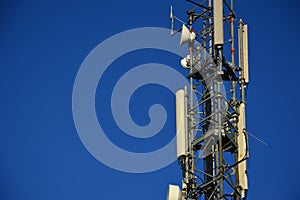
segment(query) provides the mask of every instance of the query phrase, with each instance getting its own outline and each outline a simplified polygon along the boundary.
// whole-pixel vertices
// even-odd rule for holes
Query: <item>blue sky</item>
[[[175,14],[185,21],[185,10],[191,6],[183,1],[133,1],[129,2],[117,0],[113,1],[9,1],[3,0],[0,6],[0,93],[0,122],[1,126],[0,155],[0,199],[9,200],[100,199],[160,200],[165,198],[168,183],[179,183],[181,174],[176,162],[160,170],[144,174],[125,173],[109,168],[94,158],[86,149],[77,134],[72,115],[72,91],[75,78],[81,64],[90,51],[107,38],[128,29],[151,26],[169,28],[169,5],[174,5]],[[299,199],[298,185],[300,162],[298,143],[300,139],[298,126],[299,114],[298,97],[299,85],[299,38],[300,33],[298,15],[300,4],[296,1],[285,2],[279,1],[251,0],[253,1],[236,1],[236,12],[249,26],[250,75],[251,82],[248,90],[247,121],[248,131],[268,143],[267,147],[250,136],[250,146],[249,177],[250,182],[249,199],[279,199]],[[144,152],[154,150],[170,140],[174,134],[175,113],[172,93],[157,85],[149,85],[139,89],[133,96],[130,108],[133,119],[140,125],[145,125],[150,122],[147,114],[150,104],[159,103],[164,105],[169,116],[166,125],[161,134],[146,140],[127,137],[116,125],[110,110],[109,99],[113,85],[122,74],[137,65],[150,62],[157,62],[172,66],[176,70],[183,72],[178,63],[178,57],[163,51],[133,51],[117,59],[105,73],[104,78],[100,80],[104,88],[98,88],[96,95],[96,110],[105,131],[113,142],[122,148],[138,152]]]

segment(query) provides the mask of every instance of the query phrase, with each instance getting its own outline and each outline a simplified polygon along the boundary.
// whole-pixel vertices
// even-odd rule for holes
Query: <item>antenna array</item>
[[[182,33],[180,45],[187,44],[189,53],[181,62],[182,66],[188,70],[187,76],[191,84],[176,92],[177,155],[182,171],[182,185],[181,190],[177,187],[170,185],[167,200],[194,200],[203,199],[207,200],[230,199],[246,199],[248,189],[247,166],[246,162],[249,157],[248,144],[248,135],[246,129],[246,104],[245,93],[249,83],[248,62],[248,26],[241,20],[236,23],[236,15],[234,11],[234,0],[229,3],[225,0],[204,0],[200,3],[190,0],[186,0],[195,7],[187,11],[188,20],[179,30],[174,30],[174,22],[179,19],[173,14],[173,10],[171,6],[172,34]],[[235,39],[236,24],[239,37]],[[235,48],[235,41],[238,41],[238,52]]]

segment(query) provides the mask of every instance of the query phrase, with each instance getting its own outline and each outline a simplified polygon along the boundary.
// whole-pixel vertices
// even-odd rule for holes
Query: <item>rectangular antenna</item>
[[[249,83],[249,79],[248,64],[248,26],[245,24],[243,27],[243,63],[244,61],[243,66],[243,77],[245,81],[246,85],[247,84]]]
[[[239,130],[237,139],[238,143],[238,161],[242,162],[240,163],[239,163],[237,168],[238,172],[237,173],[239,178],[239,182],[238,184],[241,188],[241,196],[243,199],[246,195],[246,191],[248,190],[248,180],[246,171],[247,167],[246,164],[247,148],[246,135],[245,131],[246,127],[245,110],[245,104],[243,103],[241,103],[239,109],[239,113],[238,130]]]
[[[167,199],[165,200],[179,200],[183,199],[181,197],[181,191],[179,187],[180,186],[174,185],[169,185],[168,193],[167,195]]]
[[[214,0],[213,14],[214,16],[214,44],[215,46],[219,46],[224,44],[224,36],[223,19],[223,0]]]
[[[249,78],[248,53],[248,27],[246,24],[245,25],[241,19],[240,18],[238,36],[239,37],[238,42],[239,40],[239,64],[242,69],[241,73],[241,77],[244,81],[244,84],[248,84],[249,82]]]
[[[177,150],[177,156],[178,158],[185,155],[186,153],[187,146],[186,145],[186,123],[185,116],[186,118],[185,112],[186,108],[185,101],[185,92],[183,89],[176,91],[176,130]]]

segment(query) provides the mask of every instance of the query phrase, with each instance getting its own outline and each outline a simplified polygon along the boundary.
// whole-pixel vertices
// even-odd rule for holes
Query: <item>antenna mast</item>
[[[188,56],[181,61],[182,66],[188,69],[189,90],[187,86],[176,93],[177,155],[182,171],[182,190],[177,186],[170,185],[167,200],[196,200],[203,199],[208,200],[231,199],[237,200],[246,199],[248,189],[247,166],[246,162],[249,157],[248,144],[248,135],[246,129],[246,105],[245,92],[249,83],[248,64],[248,26],[240,19],[237,24],[238,38],[235,40],[236,16],[234,9],[234,0],[205,0],[201,1],[185,0],[195,7],[187,11],[188,22],[178,30],[174,32],[174,17],[173,11],[171,7],[172,34],[182,31],[180,45],[188,44]],[[235,48],[235,41],[238,41],[238,53]],[[235,63],[238,58],[238,67]]]

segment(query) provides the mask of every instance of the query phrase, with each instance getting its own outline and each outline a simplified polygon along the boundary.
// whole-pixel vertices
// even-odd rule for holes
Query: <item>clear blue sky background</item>
[[[55,1],[32,1],[2,0],[0,4],[0,168],[0,199],[7,200],[87,200],[115,200],[119,199],[138,200],[158,200],[165,199],[168,184],[180,182],[180,172],[176,162],[162,170],[145,174],[130,174],[117,171],[107,167],[92,157],[81,143],[75,128],[72,115],[72,89],[76,74],[83,60],[93,48],[108,37],[125,30],[140,27],[150,26],[170,28],[169,7],[173,3],[176,15],[185,20],[185,9],[191,6],[183,1],[162,1],[158,0],[146,1]],[[250,1],[236,1],[236,12],[249,26],[251,82],[248,92],[248,131],[270,144],[267,147],[250,137],[251,156],[249,170],[250,187],[249,200],[281,200],[285,199],[294,200],[300,199],[299,186],[300,157],[298,148],[300,139],[299,122],[299,45],[300,26],[299,19],[299,1],[259,0]],[[111,113],[107,113],[107,119],[103,124],[105,130],[112,130],[110,139],[123,148],[131,150],[132,145],[136,145],[136,151],[144,151],[154,149],[171,138],[174,125],[173,97],[168,91],[156,86],[149,86],[137,91],[134,98],[136,102],[144,102],[148,106],[157,101],[165,105],[170,115],[166,137],[161,137],[159,141],[143,141],[126,138],[114,123]],[[127,70],[135,65],[150,62],[167,63],[180,71],[177,58],[169,54],[168,60],[158,52],[150,52],[146,53],[136,52],[118,60],[106,74],[108,77],[114,68],[118,77],[124,70],[117,71],[118,67],[127,66]],[[136,103],[139,109],[132,107],[133,118],[140,124],[147,124],[146,111],[142,103]],[[109,104],[105,105],[97,102],[97,112],[108,111]],[[148,90],[153,93],[153,102],[144,98]],[[107,85],[107,93],[113,83],[108,78],[103,80]],[[97,98],[104,98],[103,94],[97,91]],[[139,58],[133,63],[130,58]],[[160,95],[154,95],[158,90]]]

